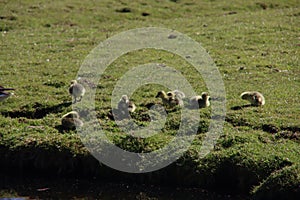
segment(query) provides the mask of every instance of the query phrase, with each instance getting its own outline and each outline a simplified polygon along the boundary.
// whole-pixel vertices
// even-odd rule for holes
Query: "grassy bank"
[[[187,186],[196,186],[238,194],[248,194],[259,199],[272,199],[276,197],[284,199],[300,197],[300,120],[299,116],[300,86],[299,50],[300,10],[297,0],[283,1],[279,0],[251,1],[226,0],[204,1],[189,0],[169,1],[83,1],[55,1],[47,3],[31,0],[20,1],[0,1],[0,34],[1,40],[0,69],[0,85],[16,88],[15,95],[4,102],[0,102],[0,159],[3,170],[10,168],[21,170],[36,170],[41,172],[65,175],[83,174],[89,176],[107,176],[128,178],[145,182],[161,182]],[[187,35],[200,43],[209,53],[215,62],[222,76],[226,91],[226,116],[223,133],[213,151],[203,159],[199,159],[200,145],[210,123],[210,107],[199,111],[201,122],[197,136],[189,150],[175,163],[162,170],[147,175],[129,175],[110,170],[100,164],[89,154],[75,131],[67,131],[62,129],[60,120],[61,116],[72,109],[71,98],[67,91],[70,81],[75,78],[78,70],[89,52],[108,37],[129,29],[151,26],[163,27],[176,30]],[[111,109],[110,100],[115,85],[125,72],[136,66],[150,62],[162,63],[175,68],[181,72],[199,94],[207,89],[202,77],[185,60],[168,52],[151,50],[142,50],[129,53],[115,60],[105,72],[99,83],[92,83],[86,87],[97,87],[95,113],[103,130],[114,143],[121,148],[135,152],[148,152],[160,148],[173,138],[179,125],[180,110],[170,110],[165,126],[159,134],[145,139],[137,139],[123,133],[109,115]],[[146,127],[150,122],[147,105],[160,102],[155,96],[156,92],[166,88],[156,85],[145,85],[137,90],[131,98],[137,105],[137,111],[132,116],[136,123]],[[247,107],[245,102],[239,96],[244,90],[257,90],[264,94],[267,104],[262,107]]]

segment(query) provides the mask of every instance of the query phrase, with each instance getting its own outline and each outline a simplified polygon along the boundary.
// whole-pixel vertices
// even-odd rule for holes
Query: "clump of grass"
[[[290,166],[286,167],[285,167],[277,171],[275,171],[266,179],[258,186],[253,189],[252,194],[253,194],[255,199],[297,199],[300,197],[299,194],[299,173],[300,173],[298,164]]]

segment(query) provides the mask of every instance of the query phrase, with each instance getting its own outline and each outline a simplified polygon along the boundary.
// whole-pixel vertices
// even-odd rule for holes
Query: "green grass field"
[[[168,167],[166,171],[154,172],[157,181],[165,173],[172,176],[171,180],[179,185],[196,186],[219,190],[226,190],[230,193],[250,195],[259,199],[286,198],[296,198],[300,196],[300,63],[300,9],[298,0],[260,0],[256,1],[220,0],[179,0],[131,1],[127,0],[113,1],[86,1],[70,0],[47,2],[32,0],[16,1],[0,0],[0,85],[16,88],[15,95],[0,103],[0,160],[3,166],[20,168],[27,166],[43,171],[50,170],[57,174],[78,171],[78,160],[91,160],[89,154],[82,144],[76,132],[63,130],[61,126],[61,116],[72,110],[71,97],[68,92],[70,81],[76,78],[77,72],[88,54],[101,42],[107,38],[126,30],[147,27],[159,27],[177,30],[198,42],[205,48],[215,62],[223,79],[226,91],[226,117],[222,135],[212,152],[203,159],[197,159],[201,143],[210,121],[210,108],[199,110],[201,121],[197,136],[189,150],[174,164]],[[111,95],[118,80],[129,70],[138,65],[149,63],[162,63],[173,67],[181,72],[199,94],[207,89],[202,77],[183,59],[173,54],[163,51],[147,49],[128,53],[114,61],[104,73],[97,86],[95,113],[104,131],[117,146],[135,152],[149,152],[163,146],[174,137],[179,126],[180,110],[170,111],[165,126],[159,134],[145,139],[137,139],[123,133],[109,116]],[[132,117],[139,126],[146,126],[150,123],[146,105],[161,102],[154,97],[158,91],[166,88],[156,85],[145,85],[137,90],[131,98],[138,107]],[[267,104],[262,107],[242,107],[248,103],[238,96],[246,90],[257,90],[264,94]],[[86,165],[85,173],[93,173],[98,166]],[[155,179],[149,178],[150,183]]]

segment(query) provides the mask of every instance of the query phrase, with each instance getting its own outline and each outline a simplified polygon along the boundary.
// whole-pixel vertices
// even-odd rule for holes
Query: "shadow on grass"
[[[236,106],[231,107],[231,110],[243,110],[241,109],[253,106],[250,104],[246,104],[248,105]]]
[[[44,105],[40,103],[37,102],[33,104],[35,105],[26,105],[20,108],[19,110],[7,111],[2,112],[1,114],[6,117],[17,118],[24,117],[30,119],[40,119],[44,117],[48,114],[53,113],[58,113],[62,111],[63,109],[64,108],[69,106],[72,105],[72,102],[65,102],[55,105],[48,106],[50,105]]]

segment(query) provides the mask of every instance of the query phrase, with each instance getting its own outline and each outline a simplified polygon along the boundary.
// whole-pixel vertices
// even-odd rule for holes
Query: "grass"
[[[34,0],[18,1],[4,1],[0,2],[0,34],[1,40],[0,69],[0,83],[4,86],[16,88],[15,95],[0,104],[0,143],[1,159],[5,166],[12,164],[17,167],[24,165],[33,166],[38,169],[52,169],[56,174],[74,170],[80,161],[89,156],[75,131],[64,131],[60,125],[60,117],[67,112],[72,110],[71,99],[67,91],[70,80],[74,79],[82,63],[91,50],[108,37],[129,29],[153,26],[174,29],[187,35],[200,43],[208,51],[222,75],[226,91],[226,105],[227,111],[223,134],[212,152],[202,160],[197,158],[202,140],[210,121],[210,109],[203,109],[199,112],[202,122],[192,146],[180,160],[167,168],[179,185],[193,185],[217,189],[225,186],[226,190],[233,193],[245,193],[260,199],[289,196],[294,198],[299,196],[300,175],[299,140],[300,135],[299,100],[300,96],[299,41],[299,22],[300,10],[297,0],[282,1],[278,0],[253,1],[195,0],[163,1],[97,1],[57,1],[46,3]],[[98,83],[94,83],[97,87],[95,112],[104,131],[117,146],[135,152],[147,152],[164,146],[175,134],[179,124],[180,110],[169,111],[165,127],[160,133],[145,139],[138,139],[125,135],[109,116],[111,95],[115,85],[124,73],[136,66],[151,62],[162,63],[173,67],[182,73],[191,84],[197,93],[207,90],[202,77],[182,58],[167,52],[148,49],[128,53],[114,61],[105,72]],[[136,123],[146,127],[150,122],[147,105],[160,102],[155,97],[158,90],[167,89],[154,84],[141,87],[131,96],[138,107],[133,117]],[[257,90],[264,94],[267,104],[263,107],[242,107],[247,103],[238,97],[244,90]],[[48,163],[46,157],[57,158],[56,162]],[[97,170],[89,166],[86,170],[92,173]],[[70,158],[69,164],[64,163],[64,157]],[[169,173],[163,170],[152,175],[160,174]],[[181,170],[186,172],[186,177],[182,177]],[[32,159],[24,159],[32,154]]]

